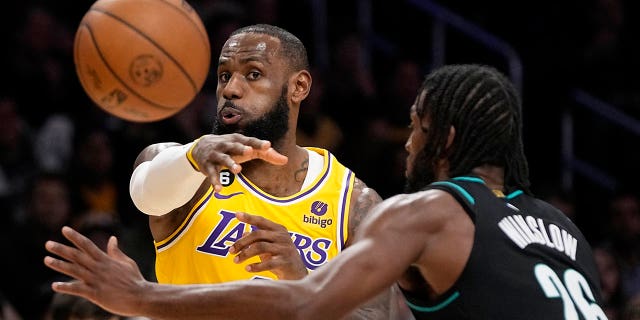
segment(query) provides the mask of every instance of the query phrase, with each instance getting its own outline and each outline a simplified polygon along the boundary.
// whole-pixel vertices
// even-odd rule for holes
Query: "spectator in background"
[[[622,96],[628,85],[624,74],[630,66],[621,58],[624,54],[625,47],[624,43],[626,20],[624,0],[592,0],[587,13],[587,39],[582,52],[579,71],[581,75],[578,80],[585,89],[606,100],[622,105]]]
[[[623,293],[627,299],[640,294],[640,201],[635,193],[631,191],[623,191],[614,196],[610,204],[609,210],[611,229],[609,236],[611,239],[614,251],[621,267],[621,278]]]
[[[213,117],[210,112],[216,108],[215,101],[215,94],[211,91],[204,91],[199,93],[190,104],[175,115],[167,120],[169,123],[164,126],[167,130],[163,131],[166,139],[180,137],[180,141],[191,141],[201,136],[203,132],[207,132],[210,128],[213,121]]]
[[[343,148],[336,154],[341,156],[343,162],[349,166],[356,172],[367,172],[367,166],[376,164],[363,159],[363,146],[368,146],[372,142],[366,134],[367,115],[369,115],[377,98],[376,91],[376,83],[368,59],[364,41],[358,33],[346,31],[332,48],[331,67],[327,70],[326,79],[331,79],[327,83],[326,91],[327,95],[327,114],[338,122],[338,126],[344,130]]]
[[[75,99],[74,94],[81,91],[71,91],[80,85],[75,77],[72,54],[73,33],[63,27],[59,19],[49,10],[45,6],[33,5],[27,9],[24,19],[18,32],[17,46],[7,49],[11,51],[10,73],[13,75],[11,80],[16,86],[16,97],[22,108],[19,112],[33,128],[39,128],[50,113],[63,111],[67,112],[75,104],[69,103]]]
[[[541,187],[536,192],[540,197],[560,210],[574,222],[579,218],[577,215],[576,200],[574,192],[564,189],[560,181],[550,181],[545,183],[541,183]]]
[[[381,88],[380,99],[373,106],[374,110],[367,125],[367,138],[375,140],[376,144],[369,144],[362,151],[367,159],[377,159],[376,165],[367,167],[363,174],[370,177],[371,184],[375,186],[383,198],[403,192],[406,153],[404,145],[410,133],[408,125],[409,121],[406,117],[414,100],[423,78],[424,72],[416,60],[406,57],[400,57],[395,60],[389,71],[382,74],[391,76],[384,78],[385,83]],[[379,171],[380,166],[388,169]]]
[[[85,131],[80,131],[76,136],[76,142],[74,150],[74,162],[69,173],[73,176],[74,191],[77,195],[79,199],[79,210],[86,211],[102,212],[106,214],[114,215],[118,213],[118,204],[122,197],[118,192],[118,183],[114,176],[116,172],[114,169],[114,151],[110,135],[105,130],[97,128],[91,128]]]
[[[623,313],[622,320],[640,320],[640,295],[637,295],[628,301],[627,305],[626,305]]]
[[[248,13],[252,22],[257,23],[262,23],[274,25],[280,25],[281,20],[280,13],[280,0],[249,0],[248,3]]]
[[[607,242],[593,247],[593,251],[594,257],[598,270],[602,292],[603,308],[609,320],[614,320],[621,319],[621,314],[625,303],[622,288],[620,276],[620,266],[609,244]]]
[[[40,319],[46,311],[53,293],[50,289],[50,282],[59,275],[42,267],[42,254],[46,254],[43,245],[46,240],[52,237],[62,240],[57,230],[64,225],[69,225],[74,214],[69,187],[64,176],[56,173],[39,173],[33,179],[22,202],[24,211],[18,220],[8,232],[10,241],[6,241],[0,244],[0,250],[6,258],[3,262],[4,272],[4,277],[0,282],[0,289],[6,296],[7,300],[11,302],[23,319]],[[16,275],[27,275],[24,277],[16,277]]]
[[[142,270],[152,273],[154,252],[147,219],[136,210],[128,195],[128,182],[129,176],[133,170],[130,163],[123,162],[134,159],[128,159],[123,155],[119,157],[121,150],[114,149],[114,140],[119,141],[117,136],[104,128],[82,128],[76,136],[73,163],[70,174],[73,179],[72,185],[78,211],[81,215],[75,223],[110,224],[127,230],[125,244],[132,254],[142,265]],[[151,128],[160,128],[156,125]]]
[[[36,133],[33,149],[36,157],[38,168],[46,171],[65,172],[69,171],[69,165],[72,159],[74,148],[73,142],[75,130],[75,124],[71,118],[63,114],[52,114],[44,120],[44,124],[39,129]]]
[[[323,73],[318,68],[311,71],[313,78],[313,85],[312,89],[300,108],[297,135],[297,141],[300,146],[312,146],[324,148],[334,153],[338,152],[341,148],[344,137],[343,131],[336,120],[325,112],[327,105],[325,92],[326,88],[326,84]]]
[[[19,115],[17,102],[13,96],[4,94],[0,94],[0,203],[1,207],[5,209],[0,215],[0,224],[3,232],[11,226],[15,218],[14,215],[19,205],[20,196],[24,191],[36,165],[33,152],[33,136],[31,128],[25,120]],[[2,239],[5,239],[3,234]]]
[[[73,220],[71,224],[80,230],[84,230],[84,234],[93,241],[99,248],[105,248],[110,235],[116,235],[123,236],[122,226],[116,218],[112,215],[94,211],[89,211],[82,214]]]
[[[210,39],[211,52],[219,52],[227,39],[232,32],[244,25],[247,18],[247,10],[241,2],[226,0],[205,2],[199,5],[198,9]],[[215,72],[211,72],[209,76],[214,90],[216,83]],[[212,60],[212,70],[215,70],[215,66],[218,62]]]
[[[124,318],[113,314],[107,311],[87,300],[79,297],[56,293],[53,298],[49,311],[51,320],[119,320]]]
[[[106,249],[108,238],[112,235],[117,235],[124,238],[122,244],[125,246],[124,251],[131,252],[131,245],[135,245],[131,240],[131,235],[124,232],[124,226],[116,220],[113,215],[93,211],[88,211],[75,218],[71,223],[76,229],[80,230],[100,248]],[[122,317],[111,313],[85,299],[69,295],[55,293],[48,308],[48,319],[53,320],[110,320],[133,319],[133,318]],[[143,262],[140,258],[135,260]]]
[[[48,308],[48,316],[52,320],[113,320],[128,319],[111,313],[85,299],[73,296],[63,294],[55,293]],[[86,212],[75,219],[71,224],[80,230],[84,230],[84,234],[94,242],[100,248],[106,249],[109,236],[114,235],[119,235],[123,237],[122,226],[112,215],[95,212]],[[124,241],[125,246],[129,241]]]

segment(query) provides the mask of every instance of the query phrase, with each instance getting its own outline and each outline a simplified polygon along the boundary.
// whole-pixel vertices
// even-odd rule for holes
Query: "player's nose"
[[[222,93],[223,97],[228,100],[240,99],[243,96],[245,83],[244,77],[238,73],[233,73],[228,81],[223,88]]]

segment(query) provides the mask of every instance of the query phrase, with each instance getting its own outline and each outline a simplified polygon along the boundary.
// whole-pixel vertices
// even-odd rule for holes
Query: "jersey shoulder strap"
[[[446,180],[433,182],[423,189],[425,190],[436,189],[450,193],[464,208],[475,223],[475,216],[477,200],[477,195],[474,189],[481,188],[486,188],[483,180],[477,177],[471,176],[459,176]]]

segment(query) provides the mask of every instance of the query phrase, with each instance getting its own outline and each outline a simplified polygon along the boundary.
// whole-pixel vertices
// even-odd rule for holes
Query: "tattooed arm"
[[[348,230],[348,237],[345,245],[348,247],[353,243],[353,236],[362,222],[368,214],[371,208],[381,202],[383,200],[374,189],[370,188],[360,179],[356,178],[354,184],[354,188],[351,199],[350,208]]]
[[[348,231],[348,237],[345,245],[347,249],[353,242],[353,236],[363,221],[369,213],[370,209],[382,201],[382,199],[374,189],[370,188],[361,180],[356,177],[353,193],[351,199],[349,216]],[[395,300],[395,290],[388,289],[356,310],[345,319],[351,320],[364,319],[390,319],[391,314],[390,309],[391,305]]]

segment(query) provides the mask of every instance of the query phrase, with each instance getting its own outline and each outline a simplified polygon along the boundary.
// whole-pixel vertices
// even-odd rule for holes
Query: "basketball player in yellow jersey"
[[[212,133],[184,145],[173,143],[158,143],[147,147],[138,156],[130,182],[131,198],[138,209],[150,216],[150,227],[156,246],[156,274],[159,282],[177,284],[226,282],[231,280],[265,278],[280,279],[300,279],[334,257],[351,242],[351,236],[371,207],[381,201],[381,197],[325,150],[298,146],[295,139],[299,108],[311,89],[312,79],[305,47],[294,35],[278,27],[267,25],[254,25],[234,31],[221,49],[217,69],[217,110]],[[388,307],[398,305],[385,294],[364,307],[359,315],[365,319],[390,319]],[[237,212],[251,213],[249,221],[239,221],[235,216]]]
[[[348,206],[354,183],[353,173],[338,162],[333,155],[323,149],[309,149],[309,165],[307,176],[300,190],[288,196],[274,196],[262,190],[241,173],[236,175],[224,170],[220,172],[223,188],[217,193],[211,185],[204,195],[197,201],[180,227],[168,237],[156,243],[156,275],[159,282],[183,284],[188,283],[215,283],[252,278],[269,278],[276,279],[276,274],[269,271],[250,273],[244,269],[248,264],[261,262],[257,256],[240,263],[244,266],[240,269],[229,252],[231,245],[241,238],[245,232],[262,229],[260,225],[248,225],[235,219],[235,212],[246,212],[256,214],[284,227],[290,237],[306,268],[311,271],[335,256],[343,249],[348,235]],[[280,273],[284,278],[288,275]]]

